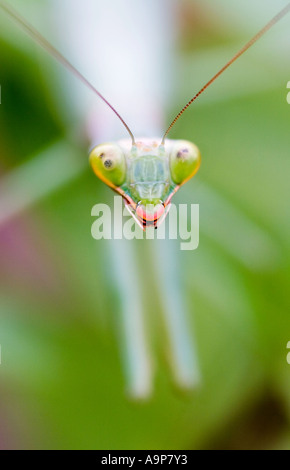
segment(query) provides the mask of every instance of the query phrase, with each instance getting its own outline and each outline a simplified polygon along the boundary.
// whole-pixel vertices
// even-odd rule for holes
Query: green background
[[[34,48],[11,22],[0,38],[2,103],[0,107],[0,170],[3,178],[32,163],[30,185],[37,185],[37,170],[33,163],[45,151],[54,158],[54,142],[63,142],[68,156],[66,169],[73,174],[66,181],[57,170],[46,178],[61,178],[57,188],[36,199],[30,207],[0,226],[0,339],[2,354],[0,370],[0,448],[65,449],[142,449],[265,448],[290,449],[290,365],[286,364],[287,344],[290,339],[289,303],[290,258],[289,253],[289,180],[290,106],[286,100],[286,85],[290,78],[290,64],[283,52],[272,67],[273,54],[267,54],[268,38],[263,46],[256,46],[213,87],[203,101],[189,109],[173,130],[171,137],[194,140],[201,150],[203,159],[199,174],[176,195],[176,203],[191,202],[200,204],[200,245],[197,251],[180,254],[182,281],[185,287],[187,304],[195,327],[202,382],[197,390],[184,396],[175,390],[165,365],[161,335],[156,332],[154,341],[157,354],[154,394],[148,402],[134,403],[127,399],[118,345],[118,336],[106,243],[92,240],[90,208],[98,201],[112,201],[113,193],[97,180],[87,165],[86,145],[68,136],[69,131],[58,110],[62,103],[56,102],[39,66]],[[176,89],[168,110],[168,118],[179,110],[180,104],[205,82],[228,58],[228,52],[234,53],[256,30],[254,24],[245,31],[226,28],[212,10],[210,2],[185,2],[180,12],[182,25],[178,40],[178,72],[175,77]],[[260,26],[272,15],[260,13],[255,19]],[[289,16],[283,30],[289,46]],[[192,86],[189,82],[189,73],[199,75]],[[144,276],[150,278],[150,266],[143,266]],[[47,59],[52,74],[57,65]],[[153,295],[150,306],[159,310]],[[198,27],[190,27],[193,18]]]

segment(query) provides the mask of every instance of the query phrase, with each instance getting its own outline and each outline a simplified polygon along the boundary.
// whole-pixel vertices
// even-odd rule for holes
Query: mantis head
[[[133,143],[128,139],[117,142],[98,145],[90,152],[90,162],[94,172],[105,183],[123,197],[127,209],[144,230],[149,226],[157,228],[167,215],[172,197],[183,184],[195,175],[199,168],[201,159],[200,153],[196,145],[190,142],[182,140],[173,141],[168,139],[160,145],[157,139],[143,139]]]

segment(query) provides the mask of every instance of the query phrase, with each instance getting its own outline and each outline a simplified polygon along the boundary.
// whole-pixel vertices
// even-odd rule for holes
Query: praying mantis
[[[283,9],[204,85],[201,90],[192,97],[172,121],[165,132],[158,138],[141,139],[135,137],[128,125],[115,108],[63,55],[45,40],[43,36],[5,2],[0,2],[1,9],[8,13],[22,28],[97,95],[111,109],[114,119],[119,118],[129,136],[128,140],[123,139],[114,143],[99,144],[94,137],[91,143],[90,162],[95,175],[121,196],[130,212],[142,229],[153,226],[157,227],[164,217],[174,195],[180,187],[193,177],[199,169],[201,158],[199,150],[195,144],[182,140],[172,141],[167,137],[172,128],[187,109],[228,68],[261,37],[290,11],[290,3]],[[134,265],[133,254],[129,243],[114,240],[111,247],[115,273],[121,300],[120,307],[124,327],[125,361],[127,369],[129,391],[132,396],[143,397],[150,395],[152,386],[152,366],[146,339],[140,291]],[[199,374],[195,356],[193,341],[187,331],[186,315],[182,297],[182,289],[175,275],[179,269],[174,264],[175,254],[166,252],[166,242],[153,245],[160,287],[160,294],[164,301],[164,309],[171,351],[175,380],[183,388],[192,388],[199,382]],[[88,133],[90,137],[95,133],[91,124]],[[158,165],[162,166],[157,179]],[[131,267],[128,271],[124,271],[126,264]],[[147,134],[147,128],[142,132]]]

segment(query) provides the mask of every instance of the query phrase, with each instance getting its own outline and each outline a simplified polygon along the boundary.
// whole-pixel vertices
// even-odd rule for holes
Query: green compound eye
[[[125,182],[126,178],[126,163],[125,156],[121,148],[116,144],[102,144],[95,147],[91,152],[89,157],[90,163],[92,167],[94,172],[104,183],[113,188],[119,187]]]
[[[175,143],[170,154],[170,169],[171,177],[174,183],[178,185],[182,185],[195,175],[199,168],[200,167],[201,159],[200,151],[196,145],[188,141],[184,141],[180,140]]]

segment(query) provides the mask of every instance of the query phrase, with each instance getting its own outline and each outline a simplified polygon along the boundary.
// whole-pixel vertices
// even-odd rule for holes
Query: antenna
[[[10,18],[14,20],[22,29],[57,60],[59,62],[66,68],[70,71],[91,90],[112,110],[122,123],[127,130],[132,140],[132,145],[135,145],[135,139],[133,134],[129,127],[124,120],[116,110],[106,99],[84,76],[52,45],[32,26],[14,9],[4,2],[0,0],[0,8],[6,12]]]
[[[164,145],[165,140],[170,131],[175,124],[181,116],[194,101],[228,68],[241,56],[263,36],[267,32],[287,14],[290,10],[290,2],[284,9],[283,9],[268,23],[248,42],[245,45],[238,53],[217,72],[203,87],[181,110],[176,116],[173,120],[163,136],[161,144]]]

